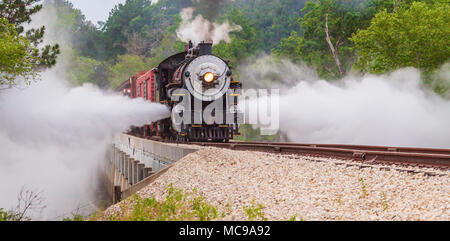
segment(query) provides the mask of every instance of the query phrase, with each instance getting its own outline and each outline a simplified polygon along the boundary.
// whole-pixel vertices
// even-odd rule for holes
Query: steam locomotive
[[[185,51],[174,55],[164,60],[154,69],[143,71],[131,77],[118,87],[117,91],[132,98],[143,98],[148,101],[167,105],[171,112],[171,117],[140,127],[131,127],[130,133],[145,138],[156,136],[170,140],[198,142],[227,142],[239,133],[239,123],[238,99],[242,85],[239,81],[233,81],[232,72],[228,62],[212,54],[212,43],[201,42],[196,47],[190,42],[185,47]]]

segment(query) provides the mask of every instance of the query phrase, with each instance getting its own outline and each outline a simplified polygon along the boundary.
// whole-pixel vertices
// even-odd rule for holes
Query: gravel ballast
[[[294,217],[299,220],[449,220],[450,208],[450,186],[449,171],[430,170],[442,175],[430,176],[419,173],[415,174],[397,170],[393,167],[388,170],[380,169],[380,166],[364,168],[346,165],[354,162],[314,157],[291,156],[245,151],[236,151],[214,148],[203,148],[198,152],[188,155],[155,181],[140,191],[138,195],[144,198],[149,197],[164,198],[166,187],[171,183],[177,188],[189,191],[195,189],[204,196],[207,202],[227,214],[222,220],[248,220],[244,207],[253,202],[262,205],[265,217],[269,220],[288,220]],[[107,208],[103,216],[118,215],[126,208],[132,206],[126,202]]]

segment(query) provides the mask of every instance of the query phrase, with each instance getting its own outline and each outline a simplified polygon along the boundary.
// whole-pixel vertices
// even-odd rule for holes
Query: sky
[[[127,0],[70,0],[73,4],[75,8],[80,9],[85,16],[87,20],[89,20],[93,22],[93,23],[97,23],[99,21],[106,21],[109,15],[110,10],[114,8],[114,6],[120,3],[123,3]]]

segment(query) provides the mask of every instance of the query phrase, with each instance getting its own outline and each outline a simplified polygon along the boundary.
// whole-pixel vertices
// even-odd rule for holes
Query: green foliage
[[[139,33],[143,40],[142,44],[144,49],[148,49],[156,47],[159,42],[165,37],[164,34],[167,28],[175,23],[174,15],[178,14],[182,8],[187,7],[191,2],[187,0],[179,0],[175,1],[161,0],[156,4],[152,4],[151,0],[128,0],[123,4],[119,4],[112,10],[108,19],[103,27],[106,46],[115,46],[109,50],[107,54],[109,58],[125,54],[132,54],[127,51],[126,45],[129,41],[130,36],[134,33]],[[147,53],[143,53],[148,57]]]
[[[290,59],[294,62],[303,62],[316,69],[321,77],[327,79],[341,79],[341,74],[326,38],[325,25],[327,15],[331,43],[337,51],[344,75],[354,69],[379,73],[403,66],[417,66],[429,72],[446,61],[448,57],[448,13],[448,4],[444,4],[446,0],[404,0],[400,1],[368,0],[248,0],[244,1],[225,1],[214,21],[219,22],[227,21],[242,27],[242,31],[230,33],[231,43],[221,42],[214,46],[213,53],[226,60],[235,68],[234,76],[237,80],[242,76],[237,66],[244,61],[263,52],[271,51],[276,56]],[[123,4],[117,5],[111,12],[107,21],[96,26],[86,20],[81,12],[73,7],[67,0],[45,0],[44,7],[56,9],[55,33],[62,33],[54,37],[72,36],[67,52],[67,73],[72,82],[77,85],[88,81],[104,87],[114,87],[139,71],[153,68],[164,59],[177,52],[182,51],[185,43],[177,39],[176,32],[181,21],[180,10],[193,4],[191,0],[161,0],[156,4],[152,4],[150,0],[128,0]],[[445,81],[430,80],[430,86],[439,93],[446,93],[448,88]],[[408,9],[418,2],[426,2],[427,11],[416,11],[415,15]],[[398,45],[391,56],[395,61],[384,61],[392,45]],[[385,22],[376,19],[370,20],[377,14],[386,17]],[[420,47],[419,62],[413,53],[417,50],[414,46]],[[400,20],[410,24],[402,29]],[[401,38],[389,41],[399,33]],[[429,46],[432,51],[421,53]],[[422,40],[414,36],[428,36]],[[197,13],[207,10],[200,8]],[[386,36],[383,32],[389,27]],[[41,35],[37,29],[35,35]],[[417,26],[409,26],[417,22]]]
[[[77,222],[84,221],[84,217],[82,215],[75,213],[73,213],[72,216],[72,218],[65,218],[61,221],[75,221]]]
[[[24,216],[24,214],[14,211],[5,211],[5,210],[0,208],[0,221],[30,221],[32,220],[28,217]]]
[[[31,23],[31,15],[32,15],[38,12],[42,9],[42,5],[38,4],[41,0],[16,0],[12,1],[0,1],[0,17],[7,19],[9,23],[15,25],[18,33],[19,34],[23,33],[24,27],[20,24],[27,23]]]
[[[343,203],[343,199],[342,201],[343,195],[341,194],[339,195],[338,196],[335,200],[338,205],[342,205]]]
[[[372,8],[375,13],[380,12],[383,10],[385,10],[390,13],[393,13],[400,9],[406,9],[410,7],[414,2],[424,2],[430,4],[438,2],[444,3],[448,0],[397,0],[393,1],[379,0],[369,0],[370,4],[367,6]]]
[[[302,60],[303,60],[303,51],[305,48],[305,39],[299,35],[296,31],[293,31],[288,38],[281,39],[280,43],[278,47],[272,50],[273,54],[280,57],[284,57],[294,62],[298,62]]]
[[[8,213],[6,212],[2,209],[0,209],[0,221],[8,221]]]
[[[54,20],[51,26],[52,27],[48,33],[49,39],[62,43],[67,47],[74,48],[76,52],[85,57],[94,58],[98,60],[105,58],[105,48],[103,34],[95,25],[85,19],[85,17],[80,10],[74,8],[72,4],[66,0],[45,0],[43,12],[45,16],[53,16]]]
[[[244,206],[244,211],[246,212],[249,221],[257,221],[255,220],[263,221],[267,221],[268,219],[264,216],[263,207],[261,204],[256,205],[254,199],[250,204],[249,206]]]
[[[68,78],[73,84],[77,85],[81,85],[84,83],[93,83],[96,79],[96,69],[100,67],[101,63],[97,60],[86,57],[80,56],[73,56],[70,69],[67,70],[67,74]]]
[[[111,83],[111,87],[114,88],[122,83],[130,77],[142,71],[147,70],[153,68],[153,66],[140,56],[122,55],[118,57],[117,62],[113,65],[108,65],[107,67]]]
[[[17,197],[17,204],[15,208],[6,211],[0,207],[0,221],[31,221],[30,213],[35,212],[41,212],[45,208],[42,197],[40,197],[40,193],[36,193],[30,190],[26,190],[24,186],[19,193]]]
[[[267,52],[278,45],[279,41],[284,37],[288,37],[291,31],[299,27],[297,20],[300,16],[300,9],[305,5],[305,0],[264,0],[260,1],[254,0],[248,1],[236,1],[232,3],[225,9],[223,14],[220,19],[224,21],[226,20],[242,27],[242,31],[231,33],[231,43],[226,43],[222,42],[214,47],[214,54],[230,61],[233,67],[249,57],[262,52]]]
[[[60,68],[57,69],[59,75],[64,75],[74,85],[80,85],[87,82],[95,84],[101,87],[108,87],[109,83],[107,76],[105,65],[103,61],[105,57],[105,47],[103,41],[103,33],[94,25],[90,22],[85,20],[84,16],[79,9],[74,9],[72,4],[66,0],[45,0],[43,6],[44,6],[42,15],[47,16],[51,16],[53,24],[46,34],[50,40],[61,43],[61,55],[58,60]]]
[[[243,141],[250,141],[248,142],[254,141],[258,141],[271,142],[275,141],[280,138],[280,133],[276,135],[262,136],[259,128],[254,129],[252,125],[246,124],[242,125],[241,124],[240,130],[241,136],[237,136],[233,139]]]
[[[230,6],[224,10],[224,16],[234,11],[234,9],[239,9],[245,16],[251,24],[239,24],[243,27],[251,25],[254,31],[253,34],[256,34],[256,39],[252,42],[257,50],[268,52],[273,48],[277,46],[281,39],[288,37],[291,32],[299,28],[299,24],[297,20],[301,15],[300,11],[308,0],[250,0],[246,1],[239,1],[229,2]]]
[[[65,43],[63,50],[63,66],[67,70],[65,74],[74,85],[90,82],[103,87],[115,87],[131,76],[141,71],[155,67],[161,61],[171,55],[184,49],[184,44],[176,39],[175,33],[179,17],[174,17],[179,11],[174,9],[175,4],[164,0],[152,5],[149,0],[138,0],[128,1],[124,4],[119,4],[112,10],[107,23],[100,23],[101,29],[86,20],[80,10],[73,8],[72,4],[66,0],[46,0],[44,4],[45,15],[55,15],[56,20],[51,32],[50,38]],[[168,4],[166,10],[161,9],[163,4]]]
[[[213,53],[222,58],[230,61],[231,66],[236,65],[240,60],[244,59],[253,54],[254,54],[257,48],[258,39],[257,38],[257,31],[253,24],[247,16],[242,10],[235,8],[225,15],[224,18],[233,23],[242,27],[242,31],[231,33],[231,42],[229,43],[222,42],[213,47]]]
[[[375,73],[382,73],[404,67],[415,67],[423,70],[427,72],[435,69],[447,61],[450,56],[450,45],[448,44],[450,39],[450,14],[450,5],[445,3],[428,4],[419,2],[414,2],[410,8],[400,8],[395,13],[390,13],[385,10],[379,13],[372,19],[371,24],[366,30],[361,30],[351,38],[355,45],[358,52],[358,60],[355,66],[364,71]]]
[[[197,196],[196,192],[190,193],[185,193],[183,190],[174,188],[171,183],[166,190],[167,194],[165,200],[160,202],[153,198],[149,198],[143,199],[136,195],[130,200],[133,204],[132,211],[128,214],[119,217],[115,216],[112,216],[108,219],[116,221],[208,221],[216,219],[218,217],[216,208],[207,203],[202,196]]]
[[[162,0],[152,5],[150,0],[130,0],[123,4],[117,5],[111,12],[109,18],[103,27],[105,44],[114,47],[109,49],[107,54],[108,58],[126,54],[138,55],[156,60],[161,59],[160,55],[165,53],[164,57],[167,57],[174,52],[164,47],[176,45],[176,49],[182,50],[183,44],[175,39],[175,30],[180,20],[179,15],[181,9],[192,5],[191,0],[178,0],[174,1]],[[267,0],[259,1],[252,0],[247,2],[242,1],[228,2],[218,18],[220,22],[227,20],[243,27],[243,31],[233,34],[231,44],[222,43],[216,46],[214,50],[217,55],[229,60],[234,64],[258,51],[268,51],[277,44],[280,39],[288,36],[291,31],[299,26],[296,20],[300,15],[300,10],[304,5],[305,0],[281,0],[271,1]],[[141,49],[151,49],[147,52],[143,51],[138,54],[130,52],[129,45],[135,34],[139,34]]]
[[[144,7],[144,3],[149,1],[141,0],[129,0],[124,4],[120,4],[115,7],[110,13],[110,15],[107,21],[103,27],[105,34],[107,45],[114,47],[109,51],[109,57],[113,57],[119,54],[125,54],[126,51],[123,45],[127,40],[126,33],[132,33],[133,25],[141,21],[137,21],[136,18],[142,18],[140,15],[142,14]],[[129,31],[126,30],[131,27]]]
[[[8,24],[13,24],[18,35],[22,34],[24,30],[23,24],[29,24],[31,21],[31,16],[42,9],[42,5],[39,4],[40,0],[16,0],[12,1],[0,1],[0,18],[6,19]],[[39,49],[44,37],[45,28],[44,26],[37,29],[31,29],[26,32],[25,36],[29,41],[30,45],[24,46],[28,49],[27,52],[33,57],[28,59],[28,60],[35,69],[39,69],[51,67],[55,65],[58,54],[60,53],[58,44],[52,45],[47,45]]]
[[[361,193],[359,198],[361,199],[366,197],[368,196],[368,192],[367,187],[365,183],[365,179],[364,178],[360,178],[359,180],[361,187]]]
[[[381,197],[381,204],[383,208],[384,212],[385,211],[388,209],[389,209],[389,204],[388,204],[385,192],[382,192]]]
[[[176,17],[175,20],[176,23],[172,26],[167,27],[163,34],[162,38],[159,45],[152,48],[148,54],[148,55],[151,56],[148,60],[149,64],[150,63],[155,67],[161,62],[168,57],[174,54],[184,51],[185,43],[177,39],[176,35],[176,31],[182,18]]]
[[[36,76],[33,66],[33,62],[36,52],[31,46],[30,41],[26,38],[18,34],[13,24],[9,24],[6,19],[0,18],[0,88],[4,87],[5,88],[13,86],[16,84],[16,78],[21,77],[26,81],[28,81]]]
[[[0,209],[0,221],[19,221],[18,219],[18,215],[11,212],[4,211],[3,209]]]
[[[194,214],[198,217],[199,221],[210,221],[216,218],[217,216],[217,209],[207,203],[206,202],[202,196],[193,199],[193,206]]]
[[[302,32],[302,36],[294,30],[288,38],[282,39],[280,45],[274,49],[275,54],[287,57],[293,61],[304,60],[307,64],[316,68],[320,76],[327,79],[339,78],[341,75],[326,37],[326,21],[328,15],[328,24],[330,39],[337,51],[344,69],[344,73],[350,69],[353,63],[353,59],[355,54],[349,39],[353,33],[367,25],[372,13],[372,8],[367,7],[367,1],[353,0],[316,0],[318,1],[308,1],[302,11],[305,15],[299,19]]]
[[[297,221],[298,218],[297,215],[295,215],[291,217],[288,221]],[[299,221],[304,221],[303,218],[300,218]]]
[[[443,65],[438,69],[434,70],[433,72],[428,75],[424,76],[426,77],[426,84],[432,88],[436,93],[448,99],[450,99],[450,63],[447,63]]]

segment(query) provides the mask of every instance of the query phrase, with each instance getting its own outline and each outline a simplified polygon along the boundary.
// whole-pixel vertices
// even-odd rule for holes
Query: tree
[[[25,37],[19,35],[14,25],[8,23],[7,19],[0,18],[0,90],[3,89],[9,88],[14,85],[16,78],[21,77],[26,81],[37,76],[33,68],[33,62],[36,55],[35,51],[31,46],[30,41]]]
[[[27,23],[31,23],[31,15],[32,15],[38,12],[42,9],[42,5],[38,4],[39,0],[12,0],[8,1],[0,1],[0,17],[5,18],[11,24],[16,25],[16,29],[19,34],[24,33],[24,27],[20,24]]]
[[[300,41],[303,45],[303,51],[301,51],[302,58],[309,64],[315,67],[321,76],[328,79],[339,78],[346,74],[353,64],[353,60],[355,55],[352,44],[349,38],[359,29],[367,26],[372,15],[372,8],[368,8],[368,1],[352,0],[318,0],[308,2],[302,11],[306,14],[299,21],[303,32],[302,41]]]
[[[119,54],[125,54],[126,52],[124,45],[127,41],[127,35],[133,33],[129,27],[131,23],[136,21],[135,18],[139,17],[142,13],[144,8],[150,2],[147,0],[127,0],[125,4],[120,4],[115,7],[110,13],[110,15],[103,28],[108,45],[112,47],[109,53],[109,57],[114,57]]]
[[[221,42],[214,46],[213,51],[214,54],[226,60],[230,61],[232,66],[237,65],[240,61],[245,59],[251,55],[255,54],[256,50],[261,49],[262,44],[261,39],[262,38],[258,38],[259,31],[254,24],[245,13],[241,9],[234,8],[224,15],[222,19],[227,20],[232,23],[238,25],[242,27],[242,31],[230,33],[231,37],[231,42],[229,43]]]
[[[26,190],[24,186],[19,193],[17,197],[17,204],[15,208],[7,211],[0,207],[0,221],[31,221],[30,215],[35,212],[37,213],[41,211],[47,207],[44,204],[44,200],[41,196],[41,193],[37,193],[33,191],[27,189]]]
[[[305,47],[305,39],[299,36],[299,34],[295,31],[293,31],[288,38],[283,38],[280,42],[278,47],[272,50],[272,53],[276,55],[276,56],[280,56],[285,57],[294,62],[298,62],[303,60],[302,59],[303,51]]]
[[[161,62],[168,57],[174,54],[184,51],[184,46],[187,44],[177,39],[176,32],[179,23],[182,19],[177,16],[175,22],[175,24],[166,28],[162,35],[162,39],[154,46],[151,49],[147,55],[151,56],[146,60],[151,66],[155,67]]]
[[[68,78],[73,84],[77,85],[81,85],[84,83],[95,83],[99,85],[96,81],[96,69],[102,64],[94,59],[92,59],[87,57],[79,56],[74,55],[72,59],[70,68],[67,70],[67,74]]]
[[[426,84],[432,88],[436,93],[448,99],[450,99],[450,62],[447,62],[447,63],[443,65],[429,74],[426,79]]]
[[[225,9],[224,14],[226,14],[235,8],[237,8],[244,13],[251,23],[253,28],[257,31],[258,37],[256,44],[258,44],[257,48],[266,52],[268,52],[273,48],[277,46],[281,39],[289,37],[290,33],[295,30],[298,30],[300,26],[297,20],[302,15],[300,11],[308,0],[248,0],[246,1],[227,1],[231,5],[230,9]]]
[[[376,15],[367,29],[360,31],[351,38],[358,52],[358,60],[356,63],[356,67],[364,71],[375,73],[382,73],[404,67],[415,67],[423,70],[429,72],[439,67],[449,59],[450,55],[450,47],[449,43],[450,39],[450,5],[446,3],[427,4],[422,2],[415,2],[408,8],[399,8],[395,13],[390,13],[385,10]]]
[[[370,20],[380,11],[394,12],[400,9],[408,8],[415,0],[395,0],[391,1],[379,0],[313,0],[308,2],[302,10],[303,17],[299,18],[300,28],[296,31],[292,31],[290,36],[281,40],[279,45],[272,50],[274,54],[286,57],[294,61],[302,60],[311,66],[315,67],[321,77],[327,79],[334,79],[342,77],[352,68],[357,56],[355,51],[353,42],[349,40],[358,30],[367,28],[370,24]],[[441,0],[426,0],[429,2],[439,1]]]
[[[51,30],[46,33],[48,37],[47,38],[62,44],[62,56],[67,49],[68,48],[74,48],[76,52],[86,57],[98,59],[104,58],[106,48],[103,39],[103,33],[99,30],[97,26],[86,20],[85,17],[80,10],[74,8],[73,4],[66,0],[45,0],[43,4],[43,12],[42,12],[46,19],[52,18]]]
[[[174,16],[179,14],[180,10],[188,6],[192,5],[192,0],[160,0],[156,3],[150,0],[128,0],[123,4],[119,4],[111,11],[108,19],[103,27],[105,42],[108,47],[113,46],[112,48],[109,48],[107,54],[108,58],[114,58],[118,55],[131,54],[135,54],[134,48],[131,48],[129,40],[135,41],[132,45],[136,46],[136,44],[141,45],[139,48],[146,51],[139,51],[140,56],[150,57],[151,53],[150,49],[157,48],[166,36],[165,35],[167,28],[176,24]],[[138,35],[140,39],[135,39]]]
[[[112,89],[118,86],[130,77],[142,71],[151,69],[153,66],[140,56],[122,55],[118,57],[117,63],[108,66],[107,68],[110,76],[109,77]]]
[[[29,24],[31,21],[31,16],[42,9],[42,5],[38,4],[41,0],[12,0],[8,1],[0,1],[0,18],[6,19],[8,23],[14,25],[18,35],[22,34],[24,30],[23,24]],[[51,67],[55,65],[57,56],[59,53],[59,44],[52,45],[47,45],[40,49],[38,48],[43,41],[45,30],[45,25],[40,28],[38,29],[30,29],[24,34],[31,44],[32,48],[29,51],[33,56],[31,63],[35,69],[42,70],[40,69]]]

